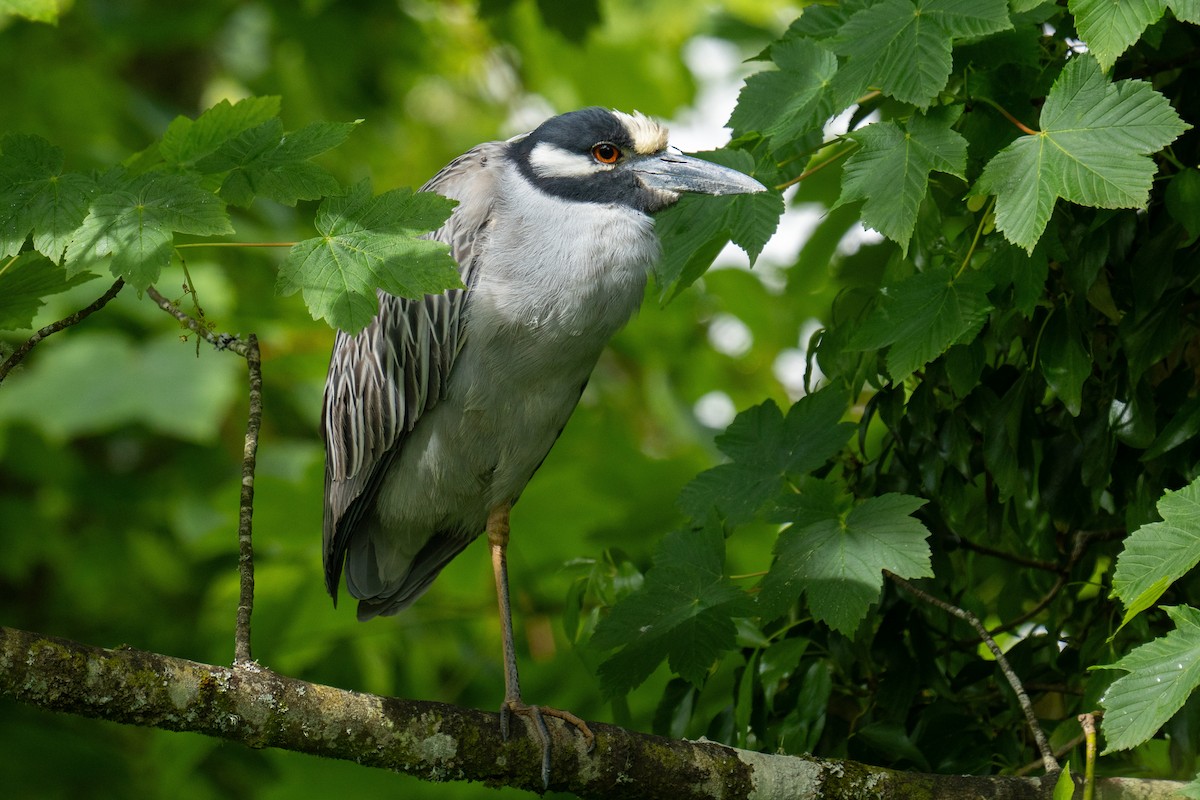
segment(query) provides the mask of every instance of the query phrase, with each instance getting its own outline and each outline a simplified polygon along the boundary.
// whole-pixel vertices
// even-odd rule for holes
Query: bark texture
[[[292,679],[253,664],[233,667],[214,666],[128,648],[106,649],[0,626],[0,694],[42,708],[124,723],[216,736],[257,748],[274,747],[404,772],[432,781],[469,780],[541,791],[540,747],[520,729],[507,744],[499,735],[498,714],[430,702],[380,697]],[[677,741],[592,722],[597,747],[590,755],[584,751],[581,738],[555,718],[547,720],[555,743],[550,789],[572,792],[583,798],[690,800],[694,798],[847,798],[987,798],[1019,800],[1050,799],[1054,779],[935,775],[898,772],[851,762],[754,753],[706,741]],[[1098,783],[1097,797],[1107,800],[1145,800],[1168,797],[1182,785],[1174,782],[1112,779]]]

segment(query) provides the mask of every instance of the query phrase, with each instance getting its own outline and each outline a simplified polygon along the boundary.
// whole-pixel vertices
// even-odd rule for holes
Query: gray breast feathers
[[[460,289],[415,300],[403,299],[379,291],[380,312],[363,331],[353,336],[337,333],[325,388],[321,432],[326,444],[326,498],[323,553],[327,588],[335,597],[348,543],[357,526],[372,509],[382,479],[421,415],[435,406],[445,391],[454,362],[463,345],[464,308],[469,294]],[[490,222],[496,177],[506,143],[481,144],[453,161],[422,188],[459,201],[452,216],[432,237],[449,245],[467,288],[473,284],[476,253]]]

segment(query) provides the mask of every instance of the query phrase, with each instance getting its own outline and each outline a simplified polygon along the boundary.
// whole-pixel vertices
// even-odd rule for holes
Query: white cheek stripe
[[[529,162],[534,172],[540,177],[552,178],[559,177],[587,177],[609,168],[594,161],[590,156],[569,152],[549,143],[543,142],[536,145],[530,153]]]

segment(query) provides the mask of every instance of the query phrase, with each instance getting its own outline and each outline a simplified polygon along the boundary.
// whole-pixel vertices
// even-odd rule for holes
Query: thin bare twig
[[[955,544],[965,550],[969,550],[1010,562],[1016,564],[1050,572],[1059,573],[1065,572],[1063,566],[1055,562],[1037,560],[1011,553],[974,542],[952,531]]]
[[[1085,736],[1081,734],[1071,740],[1062,744],[1054,750],[1055,756],[1060,757],[1066,754],[1085,741]],[[1044,769],[1044,763],[1040,758],[1024,765],[1012,772],[1013,776],[1025,776],[1040,769]]]
[[[1057,772],[1060,768],[1057,760],[1037,719],[1028,697],[1018,677],[1012,669],[1002,651],[977,617],[970,612],[946,602],[927,593],[895,574],[885,570],[884,574],[896,584],[918,598],[966,622],[974,628],[982,641],[987,645],[1014,691],[1042,757],[1044,768],[1049,773]]]
[[[1013,629],[1038,616],[1058,595],[1067,583],[1067,575],[1059,575],[1053,586],[1028,611],[991,629],[990,634],[994,636]]]
[[[1072,550],[1066,563],[1059,567],[1059,574],[1053,586],[1029,611],[992,629],[990,634],[995,635],[1014,628],[1035,617],[1053,601],[1066,585],[1071,571],[1083,555],[1086,544],[1092,537],[1088,531],[1079,531],[1073,537]]]
[[[249,407],[243,454],[241,488],[239,503],[238,547],[239,553],[239,598],[236,616],[234,665],[247,666],[251,664],[250,627],[253,607],[254,579],[252,536],[252,524],[257,450],[262,417],[262,391],[261,358],[257,337],[252,333],[244,340],[230,334],[216,334],[208,326],[197,320],[159,292],[154,286],[146,288],[146,294],[162,309],[176,318],[180,323],[219,350],[228,350],[243,356],[248,362]]]
[[[45,338],[66,328],[76,324],[104,306],[116,296],[124,286],[124,280],[119,277],[102,296],[88,306],[62,319],[42,328],[16,349],[0,366],[0,382],[2,382],[12,369],[23,360],[34,347]]]
[[[262,417],[262,383],[260,354],[257,337],[251,333],[248,337],[249,408],[244,447],[238,530],[240,587],[235,634],[235,664],[246,664],[251,662],[250,629],[254,592],[254,573],[252,539],[252,525],[256,456]]]
[[[249,358],[249,345],[244,341],[230,334],[215,334],[204,325],[186,313],[170,300],[163,295],[153,286],[148,286],[145,292],[159,307],[179,320],[182,325],[203,338],[219,350],[230,350],[245,358]]]

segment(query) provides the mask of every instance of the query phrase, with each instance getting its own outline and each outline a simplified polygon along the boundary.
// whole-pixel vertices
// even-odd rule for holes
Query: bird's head
[[[738,171],[668,150],[668,130],[660,123],[639,113],[630,114],[593,107],[550,118],[532,132],[513,141],[512,155],[525,177],[543,191],[572,201],[626,204],[649,214],[673,204],[683,192],[722,195],[762,192],[767,187]]]

